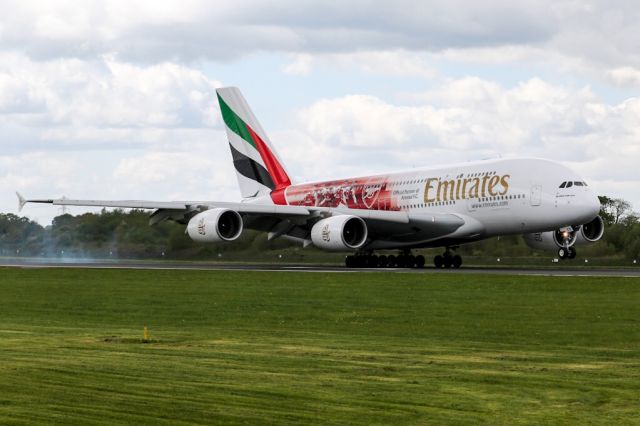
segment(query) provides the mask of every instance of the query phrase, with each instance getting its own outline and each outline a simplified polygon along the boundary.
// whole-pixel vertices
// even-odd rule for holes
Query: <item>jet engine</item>
[[[581,226],[579,231],[577,234],[576,245],[580,244],[584,244],[596,242],[601,239],[604,233],[604,224],[603,219],[599,216],[598,216],[590,222]]]
[[[577,234],[576,230],[563,229],[565,228],[554,231],[549,231],[545,232],[524,234],[523,236],[526,243],[530,248],[544,250],[555,250],[559,248],[567,246],[569,247],[574,245],[577,239]]]
[[[555,250],[560,248],[583,244],[596,242],[602,238],[604,231],[604,223],[601,217],[598,216],[585,225],[563,228],[558,230],[538,233],[532,233],[523,235],[525,241],[528,246],[534,249],[549,250]]]
[[[318,221],[311,229],[311,240],[316,247],[326,250],[353,250],[361,248],[365,244],[368,234],[367,226],[363,219],[356,216],[346,215],[338,215]]]
[[[200,213],[191,218],[187,226],[187,233],[192,240],[198,242],[212,243],[224,241],[232,241],[236,239],[241,235],[243,228],[243,222],[239,213],[233,210],[222,208],[215,208]]]

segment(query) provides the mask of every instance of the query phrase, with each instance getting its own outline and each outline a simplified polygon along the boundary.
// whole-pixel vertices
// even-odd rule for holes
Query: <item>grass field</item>
[[[315,423],[352,424],[519,424],[640,424],[640,279],[438,275],[378,273],[319,273],[54,269],[30,270],[0,268],[0,424],[58,423],[63,424]],[[142,343],[143,326],[149,327],[151,342]]]

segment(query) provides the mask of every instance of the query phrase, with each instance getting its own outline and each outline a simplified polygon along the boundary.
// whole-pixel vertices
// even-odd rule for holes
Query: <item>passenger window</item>
[[[570,180],[569,182],[567,182],[566,188],[569,188],[573,186],[573,184]]]
[[[562,183],[559,187],[560,188],[565,188],[565,187],[567,183],[566,181]]]

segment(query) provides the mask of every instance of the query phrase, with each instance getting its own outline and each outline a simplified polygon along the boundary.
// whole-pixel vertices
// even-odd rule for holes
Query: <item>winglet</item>
[[[16,191],[16,194],[18,198],[19,203],[19,207],[18,212],[21,212],[24,206],[27,202],[27,201],[20,193]]]

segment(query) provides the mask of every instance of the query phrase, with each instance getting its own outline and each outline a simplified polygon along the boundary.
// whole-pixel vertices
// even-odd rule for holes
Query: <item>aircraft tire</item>
[[[418,255],[415,259],[415,264],[416,268],[423,268],[425,264],[426,261],[424,256],[422,255]]]
[[[569,247],[568,250],[567,258],[569,259],[573,259],[575,258],[577,254],[577,250],[573,247]]]
[[[559,258],[563,260],[567,258],[568,254],[568,250],[563,247],[558,250],[558,254]]]
[[[387,256],[383,255],[379,255],[381,256],[378,256],[378,267],[383,268],[387,267],[388,265],[388,261]]]
[[[462,263],[462,259],[461,256],[457,255],[454,255],[452,259],[452,266],[457,269],[461,267]]]
[[[444,259],[442,255],[436,255],[434,258],[434,266],[437,268],[442,268],[444,265]]]

